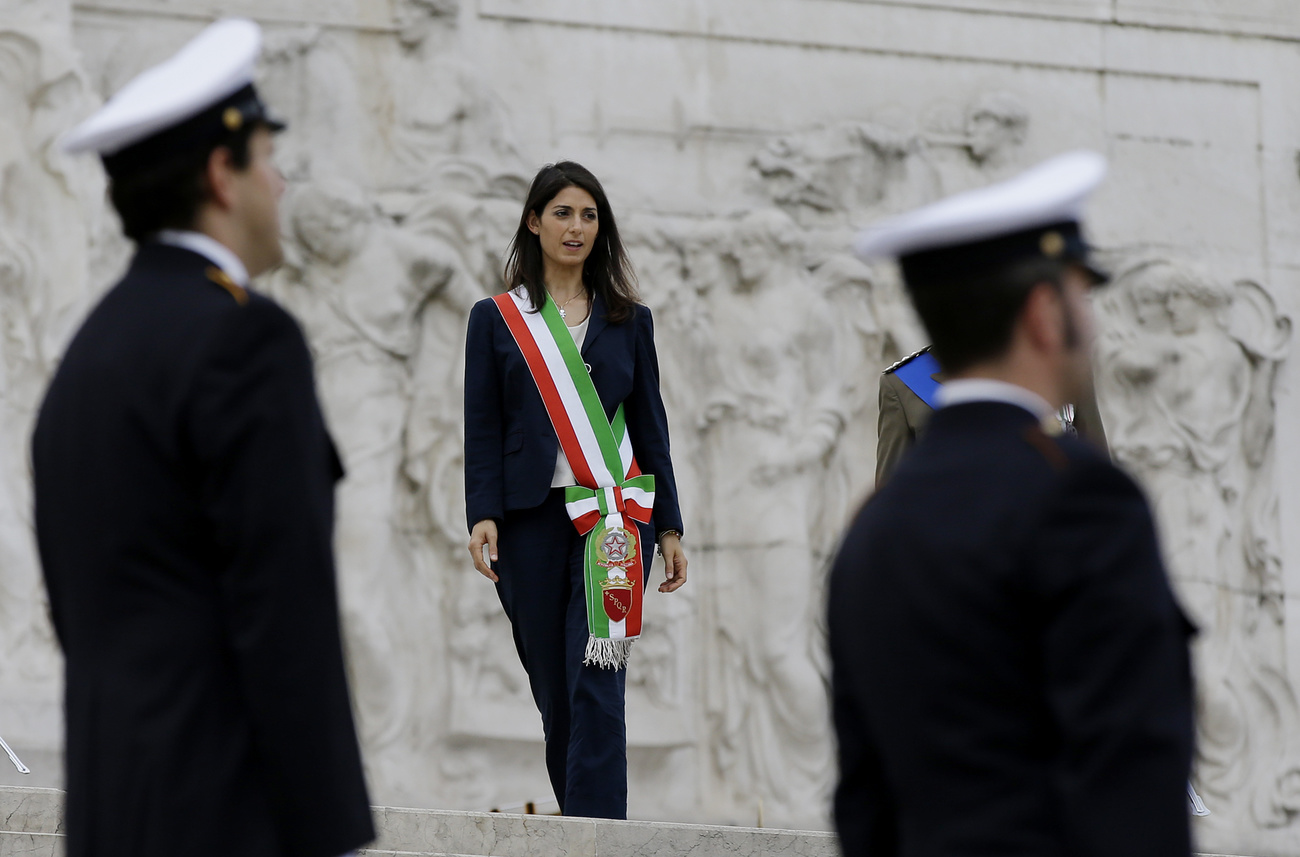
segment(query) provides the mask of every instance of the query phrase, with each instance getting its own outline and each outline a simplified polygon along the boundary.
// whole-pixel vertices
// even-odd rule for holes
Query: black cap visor
[[[1109,274],[1092,262],[1090,249],[1083,237],[1078,222],[1063,221],[985,239],[926,250],[901,257],[899,263],[905,280],[909,288],[974,279],[1023,260],[1040,259],[1078,265],[1088,274],[1094,286],[1109,282]]]

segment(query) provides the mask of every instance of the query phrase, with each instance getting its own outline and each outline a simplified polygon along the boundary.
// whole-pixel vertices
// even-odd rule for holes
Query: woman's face
[[[540,216],[530,212],[528,220],[528,228],[538,236],[542,252],[547,265],[562,267],[582,266],[589,255],[597,237],[599,228],[596,202],[588,192],[576,186],[570,186],[561,191],[545,205]]]

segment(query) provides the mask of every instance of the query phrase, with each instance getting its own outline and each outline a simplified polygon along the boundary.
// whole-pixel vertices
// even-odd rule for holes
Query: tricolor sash
[[[642,475],[634,458],[621,403],[611,424],[576,344],[553,301],[547,300],[538,313],[527,296],[520,288],[493,298],[520,350],[538,388],[564,454],[579,484],[565,488],[566,509],[579,533],[585,536],[584,579],[589,635],[584,663],[609,668],[625,667],[632,643],[641,633],[644,579],[644,546],[634,522],[649,523],[654,500],[654,475]]]

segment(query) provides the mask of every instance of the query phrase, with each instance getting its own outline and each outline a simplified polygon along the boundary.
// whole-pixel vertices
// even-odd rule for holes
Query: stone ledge
[[[656,857],[704,857],[717,854],[732,857],[840,857],[835,835],[826,832],[765,829],[639,821],[624,821],[384,807],[373,808],[378,837],[372,848],[361,851],[362,857],[596,857],[608,855],[647,854]],[[0,787],[0,857],[59,857],[63,856],[62,791],[42,788]],[[1242,855],[1202,854],[1197,857],[1238,857]]]
[[[59,835],[63,834],[62,817],[63,791],[59,790],[40,788],[12,787],[0,787],[0,835],[11,836],[22,834]],[[0,854],[9,854],[0,847]]]
[[[469,855],[510,855],[514,857],[549,857],[553,855],[592,857],[609,854],[698,855],[718,853],[736,857],[779,855],[786,857],[839,857],[837,838],[831,833],[634,821],[623,821],[393,808],[376,808],[375,816],[380,835],[371,854],[396,853],[430,854],[446,851]]]
[[[0,857],[64,857],[64,836],[59,834],[22,833],[0,831]]]
[[[512,857],[596,857],[611,854],[652,854],[663,857],[720,853],[733,857],[838,857],[839,852],[834,834],[811,831],[767,830],[733,827],[506,814],[377,807],[373,809],[378,836],[373,848],[361,852],[368,857],[486,857],[503,854]],[[62,790],[0,786],[0,857],[59,857],[62,853]]]

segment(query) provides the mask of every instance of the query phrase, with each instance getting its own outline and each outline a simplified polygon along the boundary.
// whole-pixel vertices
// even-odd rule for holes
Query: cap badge
[[[1057,258],[1065,251],[1065,240],[1059,232],[1054,231],[1050,231],[1043,234],[1040,239],[1040,249],[1045,257],[1052,258]]]
[[[238,131],[242,126],[244,119],[241,112],[237,107],[227,107],[222,116],[222,121],[227,130],[234,132]]]

